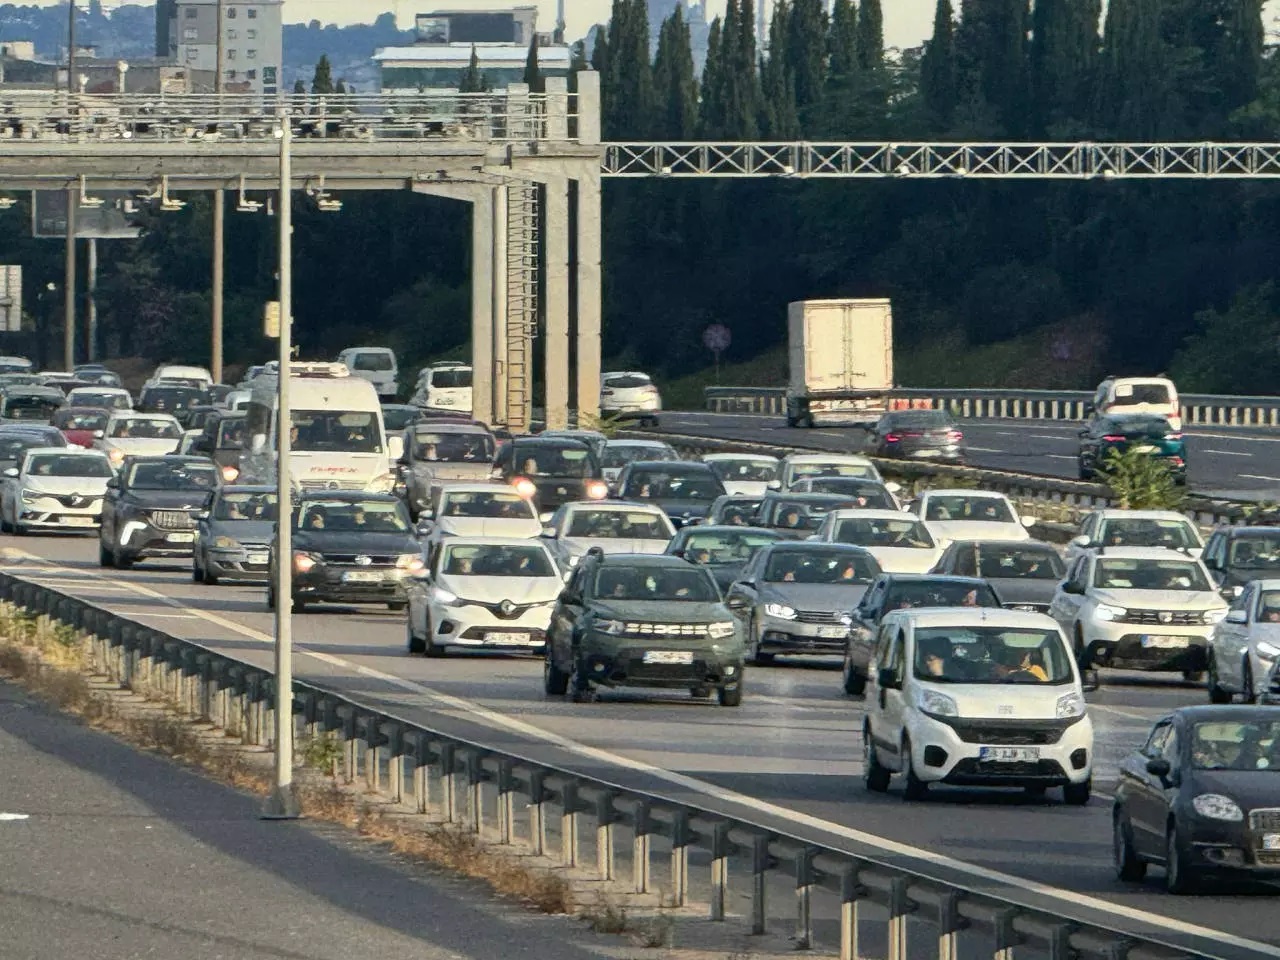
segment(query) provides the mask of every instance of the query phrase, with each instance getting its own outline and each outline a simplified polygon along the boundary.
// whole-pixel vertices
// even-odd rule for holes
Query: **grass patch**
[[[719,376],[719,386],[785,387],[789,377],[787,349],[785,343],[744,361],[721,364]],[[713,366],[676,379],[659,383],[664,408],[670,410],[705,410],[704,388],[717,385],[715,370]]]

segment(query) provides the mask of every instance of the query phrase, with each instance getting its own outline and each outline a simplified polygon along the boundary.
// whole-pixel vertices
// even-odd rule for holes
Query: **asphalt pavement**
[[[731,710],[680,695],[608,692],[596,704],[576,705],[541,693],[541,664],[531,659],[456,653],[441,661],[406,656],[404,615],[375,608],[331,607],[294,617],[299,678],[321,682],[414,722],[643,790],[719,810],[821,843],[898,862],[1085,919],[1153,931],[1220,957],[1280,957],[1280,911],[1260,908],[1255,891],[1223,890],[1196,899],[1171,898],[1161,893],[1159,870],[1143,885],[1120,884],[1110,866],[1110,792],[1122,757],[1141,743],[1153,722],[1177,705],[1205,702],[1204,688],[1160,677],[1103,673],[1104,687],[1089,697],[1097,735],[1096,798],[1082,810],[1006,792],[935,789],[929,802],[906,806],[896,788],[887,796],[870,796],[860,787],[860,703],[841,695],[837,663],[799,660],[748,670],[744,705]],[[43,560],[9,556],[5,569],[70,592],[169,632],[264,666],[271,664],[271,620],[261,587],[194,585],[187,569],[141,566],[127,572],[99,570],[94,539],[30,538],[5,542]]]
[[[1225,428],[1187,429],[1189,489],[1204,496],[1249,500],[1280,499],[1280,432]],[[959,422],[965,437],[966,463],[977,467],[1077,480],[1078,425],[1056,421],[964,421]],[[698,411],[663,413],[658,431],[847,452],[863,452],[868,434],[858,427],[820,424],[814,429],[788,428],[783,417],[748,414],[725,414]]]

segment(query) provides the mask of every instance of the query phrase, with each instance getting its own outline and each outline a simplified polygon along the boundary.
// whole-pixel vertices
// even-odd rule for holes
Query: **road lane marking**
[[[1074,461],[1078,459],[1078,457],[1074,455],[1053,454],[1049,453],[1050,454],[1042,454],[1047,458]]]
[[[0,812],[0,821],[20,821],[29,819],[29,815],[16,813]]]
[[[1005,453],[1009,452],[997,449],[981,447],[965,444],[963,449],[967,452]]]
[[[471,716],[496,729],[528,736],[576,756],[646,775],[681,788],[870,847],[886,854],[908,857],[944,869],[1083,908],[1120,917],[1168,931],[1221,943],[1280,960],[1280,946],[1253,941],[1219,930],[1198,926],[1167,915],[1152,913],[959,860],[807,814],[604,749],[592,747],[456,696],[295,643],[295,649],[302,655],[389,684],[442,706]],[[275,643],[272,636],[198,608],[182,606],[180,601],[138,584],[107,580],[113,583],[270,646]],[[52,562],[6,547],[5,555],[19,554],[54,567]],[[1199,951],[1198,955],[1212,959],[1218,955]],[[1159,941],[1158,932],[1148,936]]]
[[[1241,474],[1240,476],[1243,478],[1264,480],[1269,481],[1280,482],[1280,477],[1261,475],[1257,475]]]
[[[1055,441],[1067,441],[1073,439],[1068,435],[1033,434],[1029,434],[1029,438],[1038,439],[1043,439]]]
[[[1205,449],[1200,453],[1210,454],[1214,454],[1230,456],[1245,457],[1251,458],[1253,454],[1249,452],[1241,451],[1233,451],[1213,449]]]

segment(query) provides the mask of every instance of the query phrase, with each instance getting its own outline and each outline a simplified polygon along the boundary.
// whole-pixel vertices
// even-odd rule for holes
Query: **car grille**
[[[1280,865],[1280,852],[1276,851],[1256,851],[1254,855],[1256,864],[1263,866],[1275,866]]]
[[[300,486],[303,491],[362,491],[366,485],[359,481],[310,480],[300,482]]]
[[[1059,743],[1065,729],[1078,720],[1012,720],[976,719],[972,720],[950,717],[933,717],[938,721],[951,727],[962,741],[967,743],[1005,745],[1046,745]]]
[[[657,664],[645,663],[639,657],[628,660],[626,671],[627,676],[634,680],[686,680],[694,682],[704,679],[709,675],[705,661],[697,660],[690,664]]]
[[[1251,830],[1280,832],[1280,808],[1267,808],[1250,810],[1249,818]]]
[[[159,529],[174,530],[191,530],[195,528],[195,521],[189,513],[182,511],[151,511],[150,516],[151,523]]]
[[[463,601],[469,605],[480,607],[488,611],[498,619],[507,620],[517,620],[529,610],[539,606],[545,606],[545,604],[512,604],[505,612],[502,607],[502,602],[496,603],[484,603],[473,601]]]
[[[1129,609],[1121,622],[1137,624],[1164,626],[1181,626],[1204,625],[1203,612],[1199,611],[1162,611]]]
[[[322,554],[322,563],[333,566],[374,567],[394,567],[398,561],[398,556],[374,555],[334,554]],[[363,557],[367,559],[368,563],[360,563],[357,557]]]
[[[662,637],[701,638],[705,636],[707,629],[707,624],[674,624],[631,622],[624,622],[623,635],[631,637]]]
[[[821,611],[802,611],[797,611],[796,618],[798,622],[812,624],[839,624],[845,615],[837,612]]]

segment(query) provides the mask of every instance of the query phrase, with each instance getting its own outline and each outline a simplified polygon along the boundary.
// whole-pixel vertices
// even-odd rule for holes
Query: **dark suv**
[[[205,458],[179,456],[125,457],[117,475],[108,481],[100,530],[100,566],[127,569],[141,559],[170,559],[190,561],[193,555],[198,515],[205,511],[218,485],[218,474],[213,463]]]
[[[1247,583],[1257,579],[1280,577],[1280,526],[1220,526],[1211,534],[1203,550],[1202,559],[1214,580],[1226,596],[1233,598],[1240,594]]]
[[[708,697],[714,689],[723,707],[741,704],[745,651],[741,631],[708,570],[677,557],[661,555],[606,554],[595,546],[582,559],[559,599],[551,618],[544,672],[544,685],[547,695],[571,693],[576,703],[592,700],[596,686],[688,689],[696,698]]]
[[[619,499],[650,503],[664,510],[676,528],[703,520],[714,502],[726,493],[723,483],[709,465],[703,463],[656,461],[633,461],[623,468],[616,482],[616,495]]]

